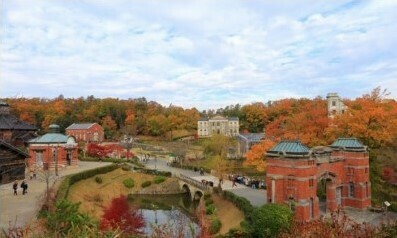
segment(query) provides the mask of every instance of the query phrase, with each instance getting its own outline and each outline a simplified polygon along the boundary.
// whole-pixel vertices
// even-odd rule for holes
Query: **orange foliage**
[[[256,167],[258,170],[263,171],[266,169],[266,163],[264,159],[264,155],[266,152],[268,150],[274,146],[276,142],[269,139],[265,139],[260,143],[252,146],[250,150],[246,153],[246,159],[245,163],[248,165],[252,165]]]

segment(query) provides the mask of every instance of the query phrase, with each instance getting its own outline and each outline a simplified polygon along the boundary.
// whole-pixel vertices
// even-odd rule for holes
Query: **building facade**
[[[1,100],[0,101],[0,139],[10,144],[19,148],[24,147],[26,142],[31,139],[37,137],[37,134],[38,128],[26,122],[22,121],[15,116],[10,113],[10,108],[8,104]]]
[[[29,147],[28,148],[29,156],[30,156],[28,164],[31,170],[40,169],[49,170],[53,170],[57,171],[71,166],[77,166],[78,156],[78,146],[73,136],[67,136],[59,132],[59,126],[54,124],[49,126],[49,133],[31,140],[28,143]]]
[[[240,157],[242,157],[249,151],[252,146],[261,142],[265,137],[265,133],[247,133],[243,134],[239,134],[237,137],[238,143],[238,153]]]
[[[198,121],[198,137],[211,137],[212,135],[219,134],[227,136],[237,136],[239,133],[239,119],[236,117],[228,117],[216,116],[212,118],[203,118]]]
[[[371,205],[371,186],[369,178],[369,154],[367,148],[354,138],[339,138],[333,144],[328,147],[317,147],[310,149],[298,141],[282,141],[266,153],[267,161],[267,173],[266,178],[268,202],[290,205],[295,211],[295,215],[298,220],[306,221],[318,218],[322,212],[334,211],[340,208],[347,207],[351,207],[359,209],[365,209]],[[319,199],[321,189],[324,193],[324,200]]]
[[[12,182],[16,180],[20,180],[25,178],[25,170],[28,154],[1,139],[0,140],[0,184],[4,184]]]
[[[66,128],[65,130],[67,135],[75,137],[76,141],[79,142],[93,142],[100,143],[104,141],[104,129],[97,123],[73,123],[73,124]]]
[[[335,115],[342,114],[347,110],[347,106],[343,103],[342,99],[339,97],[337,93],[328,93],[326,99],[327,97],[327,105],[328,113],[328,117],[332,118]]]

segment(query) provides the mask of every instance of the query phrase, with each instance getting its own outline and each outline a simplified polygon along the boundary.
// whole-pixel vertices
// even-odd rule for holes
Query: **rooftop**
[[[96,123],[73,123],[73,124],[66,128],[66,130],[72,129],[77,130],[89,129],[89,128],[95,124]]]
[[[333,142],[330,146],[332,148],[340,148],[350,150],[348,149],[361,150],[366,150],[366,146],[365,146],[359,141],[355,138],[339,138]]]
[[[285,140],[280,142],[267,152],[268,155],[279,155],[283,154],[288,156],[289,155],[302,155],[300,156],[309,155],[310,153],[310,149],[299,141],[300,140]]]

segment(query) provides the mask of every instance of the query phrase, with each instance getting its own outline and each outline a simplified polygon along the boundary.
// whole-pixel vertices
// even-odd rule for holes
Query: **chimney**
[[[53,124],[52,123],[49,127],[49,133],[60,133],[60,129],[59,125]]]

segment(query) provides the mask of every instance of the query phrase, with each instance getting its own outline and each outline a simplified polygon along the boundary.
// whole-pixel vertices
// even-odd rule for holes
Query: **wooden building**
[[[25,170],[28,154],[20,150],[14,146],[8,143],[1,139],[0,140],[0,184],[10,183],[16,180],[20,180],[25,178]]]
[[[0,101],[0,139],[1,139],[10,144],[19,148],[24,147],[26,142],[31,139],[37,137],[36,133],[38,129],[34,126],[26,122],[22,121],[15,116],[10,113],[10,108],[8,104],[1,100]]]

